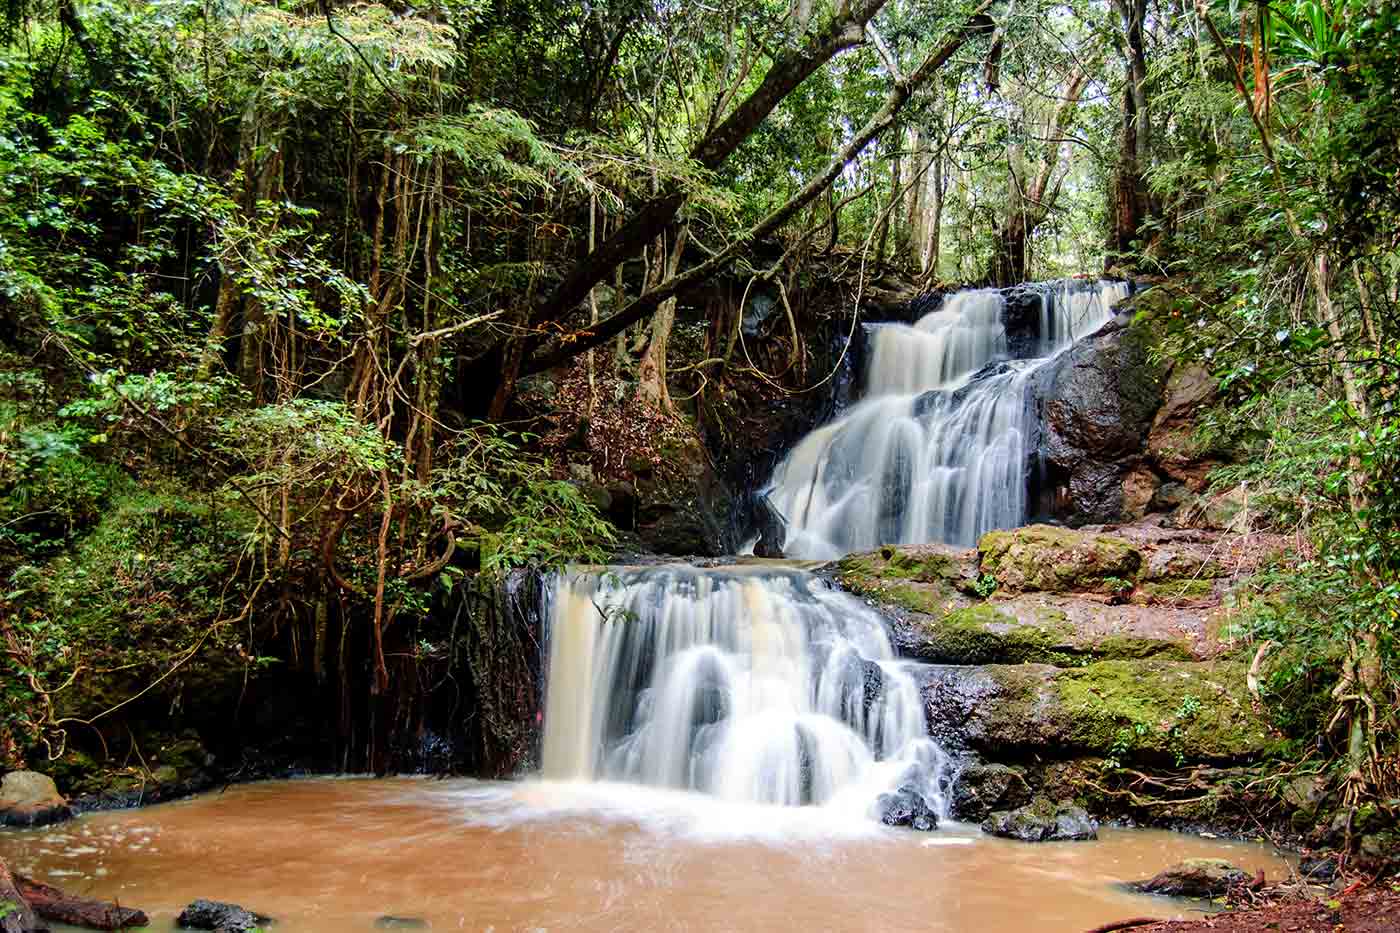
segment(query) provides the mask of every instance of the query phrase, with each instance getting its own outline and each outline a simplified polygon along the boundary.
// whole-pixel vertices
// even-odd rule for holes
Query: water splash
[[[779,465],[765,494],[788,524],[784,552],[793,557],[832,558],[884,544],[941,542],[971,546],[984,531],[1023,524],[1027,515],[1027,477],[1036,422],[1028,390],[1035,370],[1080,338],[1093,332],[1111,317],[1111,307],[1128,293],[1124,283],[1066,281],[1039,287],[1039,314],[1029,359],[1013,359],[1005,326],[1006,302],[1003,292],[987,289],[958,292],[914,325],[867,324],[870,347],[863,400],[841,417],[805,436]]]
[[[848,816],[877,817],[881,793],[911,788],[936,815],[946,814],[947,759],[928,736],[918,687],[894,656],[881,617],[853,597],[830,588],[818,577],[795,570],[740,568],[703,569],[680,565],[560,576],[554,590],[543,762],[544,778],[619,781],[699,791],[733,803],[825,806]]]

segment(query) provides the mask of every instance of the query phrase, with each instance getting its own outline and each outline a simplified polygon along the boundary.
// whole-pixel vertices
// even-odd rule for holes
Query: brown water
[[[1285,872],[1284,860],[1262,846],[1142,830],[1104,830],[1099,841],[1029,845],[984,837],[970,826],[945,827],[930,835],[893,830],[815,809],[737,806],[694,795],[617,785],[507,784],[407,779],[322,779],[262,783],[141,810],[93,814],[47,830],[0,833],[0,853],[15,869],[63,887],[147,910],[155,930],[170,929],[181,906],[198,896],[233,901],[277,918],[280,933],[372,930],[380,915],[422,918],[437,930],[780,931],[1078,931],[1132,916],[1186,916],[1193,904],[1126,894],[1115,883],[1145,877],[1185,857],[1222,857],[1273,877]]]

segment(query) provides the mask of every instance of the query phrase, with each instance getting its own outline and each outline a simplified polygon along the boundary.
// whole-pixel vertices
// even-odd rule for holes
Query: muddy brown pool
[[[417,918],[440,930],[774,931],[1077,931],[1131,916],[1186,916],[1198,905],[1127,894],[1116,882],[1148,876],[1185,857],[1222,857],[1274,877],[1286,870],[1284,860],[1265,846],[1143,830],[1103,830],[1097,842],[1028,845],[985,837],[972,827],[952,825],[929,834],[887,829],[863,820],[834,820],[822,809],[737,806],[697,795],[612,784],[495,783],[398,779],[314,779],[261,783],[140,810],[91,814],[56,828],[0,833],[0,853],[16,870],[61,886],[146,910],[156,930],[172,929],[178,909],[197,896],[232,901],[272,916],[283,933],[372,930],[381,916]]]

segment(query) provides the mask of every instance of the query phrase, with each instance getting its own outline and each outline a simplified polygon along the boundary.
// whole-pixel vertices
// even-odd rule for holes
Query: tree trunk
[[[110,931],[149,925],[146,913],[136,909],[123,907],[104,901],[71,895],[51,886],[17,875],[14,879],[21,895],[39,917],[53,922],[90,929]]]
[[[638,394],[661,411],[669,413],[674,410],[667,383],[667,357],[669,338],[674,322],[677,299],[673,296],[661,304],[652,319],[650,340],[639,366]],[[682,228],[668,257],[664,257],[663,281],[674,276],[678,270],[689,232],[688,226]]]
[[[1111,225],[1106,263],[1113,265],[1115,258],[1130,255],[1139,230],[1151,210],[1143,174],[1150,163],[1150,126],[1146,86],[1147,72],[1143,34],[1146,0],[1110,0],[1120,20],[1124,39],[1124,85],[1119,143],[1119,154],[1112,187],[1110,211]]]
[[[943,45],[929,55],[904,81],[896,83],[888,92],[881,108],[856,132],[818,175],[812,178],[787,201],[708,260],[639,297],[586,333],[569,335],[569,339],[550,352],[537,355],[524,366],[523,372],[540,372],[611,339],[631,324],[647,317],[666,300],[702,282],[729,265],[739,252],[754,242],[772,234],[823,193],[865,147],[889,128],[910,97],[970,39],[989,30],[987,12],[993,0],[984,1]]]

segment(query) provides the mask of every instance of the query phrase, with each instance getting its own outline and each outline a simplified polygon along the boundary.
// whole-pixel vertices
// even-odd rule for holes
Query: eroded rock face
[[[1251,880],[1248,873],[1224,860],[1200,858],[1186,860],[1163,871],[1151,879],[1134,883],[1130,886],[1145,893],[1172,896],[1206,898],[1221,896],[1228,893],[1230,889],[1247,883]]]
[[[1147,452],[1157,471],[1196,494],[1206,489],[1208,472],[1220,462],[1201,449],[1195,437],[1196,425],[1200,412],[1216,398],[1216,382],[1202,366],[1182,365],[1173,369],[1165,384],[1164,401],[1154,417],[1147,439]]]
[[[71,817],[72,813],[67,801],[59,792],[53,780],[47,776],[34,771],[15,771],[7,774],[0,781],[0,824],[26,827],[41,826],[63,821]]]
[[[1097,838],[1097,825],[1083,808],[1066,801],[1056,804],[1041,796],[1030,804],[1010,811],[996,811],[980,824],[983,831],[992,835],[1029,842],[1091,840]]]
[[[1039,380],[1038,394],[1045,419],[1041,448],[1058,481],[1053,492],[1052,513],[1071,524],[1113,521],[1123,516],[1125,509],[1124,479],[1141,460],[1153,419],[1162,403],[1165,374],[1161,365],[1150,358],[1151,336],[1146,328],[1129,323],[1126,315],[1121,315],[1094,335],[1070,348],[1048,366]]]

